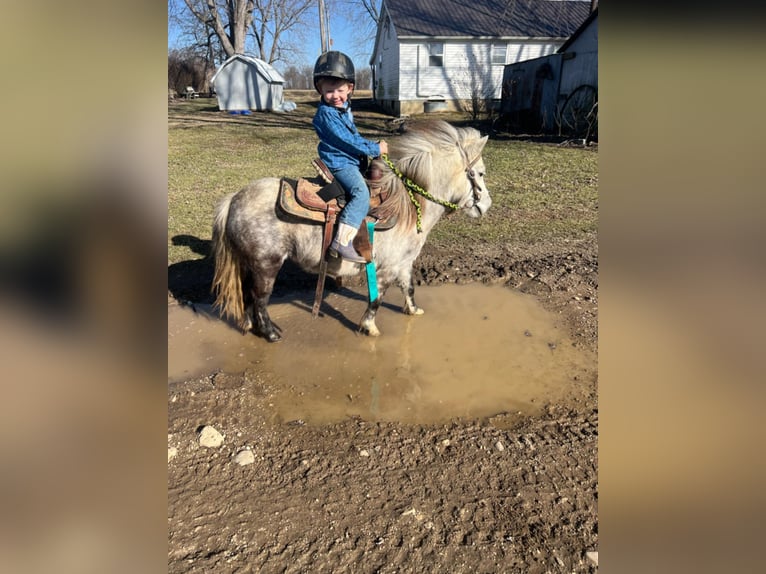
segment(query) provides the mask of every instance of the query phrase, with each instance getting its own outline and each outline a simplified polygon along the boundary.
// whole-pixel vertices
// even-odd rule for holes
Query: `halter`
[[[382,154],[381,158],[386,164],[401,181],[408,193],[411,202],[417,211],[416,228],[418,233],[422,232],[422,209],[419,203],[415,197],[416,193],[437,204],[445,207],[451,210],[456,211],[462,207],[458,204],[437,198],[402,173],[393,163],[389,158],[387,154]],[[456,145],[460,151],[466,165],[465,170],[466,175],[471,185],[474,202],[471,206],[462,206],[466,208],[472,207],[481,200],[481,188],[476,180],[478,176],[473,168],[473,166],[481,156],[479,155],[469,162],[466,151],[459,145]]]
[[[464,148],[458,145],[458,149],[459,149],[466,165],[465,170],[466,175],[471,185],[471,188],[474,201],[471,207],[472,207],[481,201],[482,193],[481,187],[477,181],[478,175],[472,166],[478,161],[482,154],[477,155],[473,160],[469,160],[467,153]]]

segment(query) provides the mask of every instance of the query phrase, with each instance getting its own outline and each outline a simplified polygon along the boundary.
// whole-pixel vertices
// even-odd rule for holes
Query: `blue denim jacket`
[[[331,171],[353,166],[360,167],[360,156],[365,155],[375,157],[380,155],[380,147],[378,143],[363,138],[356,129],[349,102],[341,109],[331,106],[320,100],[318,109],[313,119],[313,125],[320,140],[317,150],[320,158]]]

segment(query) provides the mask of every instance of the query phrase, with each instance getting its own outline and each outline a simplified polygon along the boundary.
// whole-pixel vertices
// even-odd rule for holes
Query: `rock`
[[[168,462],[178,454],[178,449],[175,447],[168,447]]]
[[[208,425],[203,427],[199,433],[199,444],[204,447],[211,448],[218,448],[224,443],[224,436],[217,430],[213,427]]]
[[[495,444],[495,448],[499,451],[501,452],[505,450],[505,448],[502,442],[498,440]]]
[[[410,508],[410,510],[406,511],[401,514],[401,516],[407,516],[411,515],[412,516],[419,522],[420,522],[425,518],[425,514],[423,512],[419,511],[414,508]]]
[[[594,566],[598,566],[598,552],[596,551],[588,551],[590,552],[586,552],[586,557]]]
[[[249,465],[254,463],[255,458],[253,452],[248,448],[244,448],[237,452],[233,458],[234,462],[241,466]]]
[[[369,452],[365,449],[363,449],[359,451],[359,455],[363,457],[368,457],[370,456]]]

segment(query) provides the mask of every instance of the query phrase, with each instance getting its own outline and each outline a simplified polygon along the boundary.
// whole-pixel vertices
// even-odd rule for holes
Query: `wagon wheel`
[[[587,139],[597,133],[598,109],[598,100],[596,87],[589,85],[581,85],[569,94],[561,109],[560,120],[560,132],[576,137]]]

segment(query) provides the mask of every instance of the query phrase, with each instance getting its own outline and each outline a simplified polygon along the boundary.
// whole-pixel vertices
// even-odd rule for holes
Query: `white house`
[[[473,101],[496,103],[500,101],[504,65],[554,53],[589,16],[592,0],[431,0],[382,0],[378,30],[370,63],[373,76],[373,99],[388,112],[397,115],[449,108],[460,108]]]
[[[285,81],[282,75],[268,63],[252,56],[241,54],[235,54],[226,60],[219,68],[211,80],[216,92],[220,110],[278,110],[283,103],[283,86]]]

